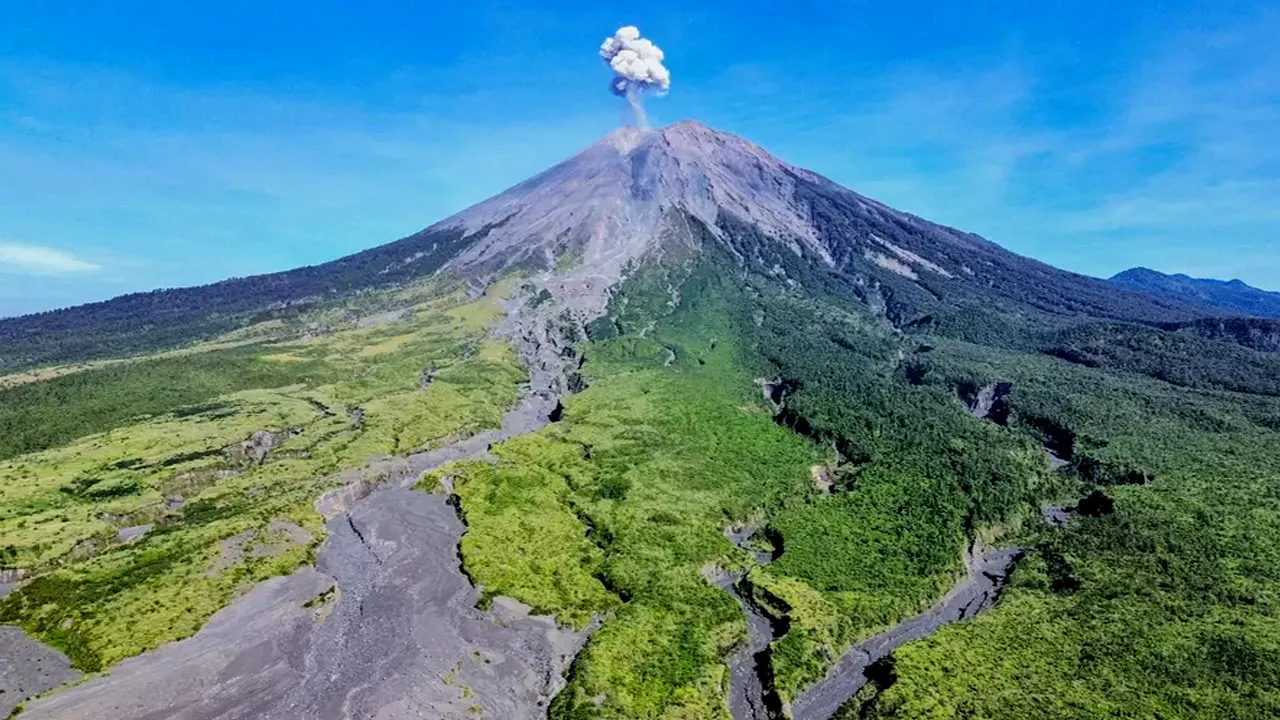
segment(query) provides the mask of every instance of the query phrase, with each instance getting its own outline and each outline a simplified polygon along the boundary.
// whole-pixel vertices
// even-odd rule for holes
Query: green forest
[[[1037,717],[1056,718],[1119,717],[1251,718],[1280,715],[1280,620],[1274,600],[1280,584],[1280,457],[1275,432],[1279,405],[1268,390],[1275,377],[1258,374],[1256,394],[1203,389],[1221,375],[1217,358],[1232,356],[1227,348],[1197,361],[1179,353],[1180,383],[1153,379],[1162,357],[1141,357],[1111,373],[1050,358],[945,342],[927,364],[926,381],[944,386],[967,374],[1011,382],[1011,427],[1016,433],[1068,435],[1074,453],[1068,471],[1088,493],[1106,495],[1110,512],[1075,517],[1064,529],[1028,527],[1016,540],[1029,547],[997,609],[972,621],[955,625],[897,652],[889,681],[868,689],[845,711],[848,717],[879,718]]]

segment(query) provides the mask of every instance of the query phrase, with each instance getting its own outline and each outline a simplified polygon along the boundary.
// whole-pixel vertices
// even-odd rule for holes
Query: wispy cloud
[[[0,243],[0,272],[42,276],[95,272],[101,270],[100,266],[77,257],[71,253],[53,248],[35,245],[7,243]]]

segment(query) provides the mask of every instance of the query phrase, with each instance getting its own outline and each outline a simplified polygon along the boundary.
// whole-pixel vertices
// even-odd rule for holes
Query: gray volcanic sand
[[[457,460],[482,456],[490,443],[542,427],[556,400],[545,393],[529,396],[503,418],[502,429],[480,434],[441,449],[409,457],[412,472],[400,482],[381,488],[358,487],[325,495],[316,505],[328,518],[328,536],[314,567],[266,581],[218,613],[195,636],[123,662],[105,675],[30,705],[22,718],[97,720],[309,719],[494,718],[517,720],[545,717],[547,704],[562,685],[564,672],[586,637],[559,627],[552,618],[527,616],[528,609],[512,601],[495,600],[491,613],[475,609],[480,595],[461,570],[457,546],[465,528],[445,497],[408,489],[421,472]],[[310,602],[335,587],[328,601]]]
[[[0,717],[6,717],[24,700],[57,687],[61,684],[79,679],[80,673],[71,669],[69,659],[62,653],[30,638],[18,627],[0,625],[0,710]]]
[[[492,614],[474,609],[478,594],[460,571],[455,548],[464,528],[442,496],[396,488],[374,492],[346,514],[328,521],[329,538],[315,568],[304,568],[289,576],[269,580],[214,616],[196,636],[123,662],[107,675],[30,705],[23,718],[152,720],[222,718],[474,718],[473,704],[495,718],[541,718],[582,638],[560,628],[550,619],[524,616],[517,605],[498,603]],[[336,584],[340,588],[332,605],[302,606]]]
[[[564,684],[563,675],[587,635],[559,627],[552,618],[528,616],[528,607],[499,598],[488,613],[475,608],[480,595],[461,570],[457,547],[465,528],[446,498],[409,489],[423,472],[460,460],[487,458],[489,445],[546,426],[577,358],[562,352],[565,342],[546,322],[561,306],[554,302],[533,317],[522,295],[508,301],[509,314],[497,332],[513,340],[529,368],[529,385],[520,404],[504,414],[500,429],[483,432],[432,451],[407,457],[408,473],[380,488],[359,479],[316,500],[316,510],[327,518],[328,535],[314,566],[263,583],[213,616],[195,636],[122,662],[107,674],[31,704],[22,717],[77,720],[325,719],[398,720],[402,718],[545,718],[549,702]]]
[[[742,573],[720,573],[709,579],[719,587],[732,595],[742,609],[747,622],[748,630],[746,641],[726,659],[729,670],[728,706],[733,720],[769,720],[770,712],[764,701],[765,692],[760,673],[758,654],[767,649],[776,636],[773,624],[753,602],[742,594],[736,584],[742,578]],[[753,526],[725,530],[725,536],[740,548],[751,551],[748,542],[758,529]],[[758,565],[766,565],[773,561],[769,553],[753,551]]]

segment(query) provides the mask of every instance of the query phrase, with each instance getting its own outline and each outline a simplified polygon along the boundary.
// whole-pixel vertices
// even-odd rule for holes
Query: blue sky
[[[671,96],[648,103],[657,124],[690,117],[749,138],[786,159],[902,209],[988,237],[1018,252],[1084,273],[1105,276],[1134,265],[1245,281],[1280,291],[1280,10],[1265,2],[939,2],[918,4],[851,0],[772,2],[653,2],[629,6],[563,0],[543,7],[493,0],[465,2],[162,3],[157,0],[80,0],[64,3],[9,3],[0,14],[0,315],[29,312],[156,287],[194,284],[320,262],[409,234],[561,160],[619,124],[625,116],[595,53],[601,40],[621,24],[634,24],[665,49],[674,80]]]

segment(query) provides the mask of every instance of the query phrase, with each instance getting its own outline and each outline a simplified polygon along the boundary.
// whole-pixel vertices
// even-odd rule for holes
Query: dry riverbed
[[[999,593],[1022,550],[1014,548],[985,549],[966,552],[967,575],[944,599],[924,613],[908,619],[856,645],[845,654],[824,679],[809,688],[796,700],[791,709],[793,720],[828,720],[868,682],[867,671],[874,663],[887,657],[904,644],[927,637],[946,624],[967,619],[994,606]]]
[[[23,718],[70,720],[175,718],[180,720],[331,718],[541,718],[562,682],[563,673],[585,638],[513,602],[496,602],[489,612],[475,608],[479,595],[461,570],[456,548],[465,529],[445,497],[404,488],[423,470],[484,452],[490,443],[544,424],[550,398],[533,396],[509,413],[503,428],[409,460],[415,472],[403,482],[350,495],[327,522],[328,536],[315,565],[264,583],[214,616],[197,635],[123,662],[105,675],[28,705]]]
[[[585,641],[585,634],[560,627],[552,618],[530,616],[525,606],[498,597],[489,610],[476,609],[480,594],[462,571],[457,547],[465,528],[447,498],[410,489],[422,473],[458,460],[484,458],[491,444],[546,426],[557,410],[569,370],[578,360],[562,350],[560,338],[549,335],[545,318],[526,318],[526,299],[519,295],[508,302],[508,315],[497,333],[514,340],[529,369],[529,386],[520,404],[503,415],[501,428],[460,440],[439,449],[407,457],[399,477],[380,487],[356,481],[317,500],[316,509],[326,518],[327,536],[314,565],[262,583],[212,617],[196,635],[122,662],[103,675],[27,704],[22,718],[148,720],[369,718],[383,720],[418,718],[544,718],[568,666]],[[78,677],[58,652],[30,640],[14,627],[13,637],[50,656],[50,671],[41,678],[22,677],[0,664],[22,686],[0,696],[16,702]],[[31,655],[24,652],[0,652],[18,661]]]

